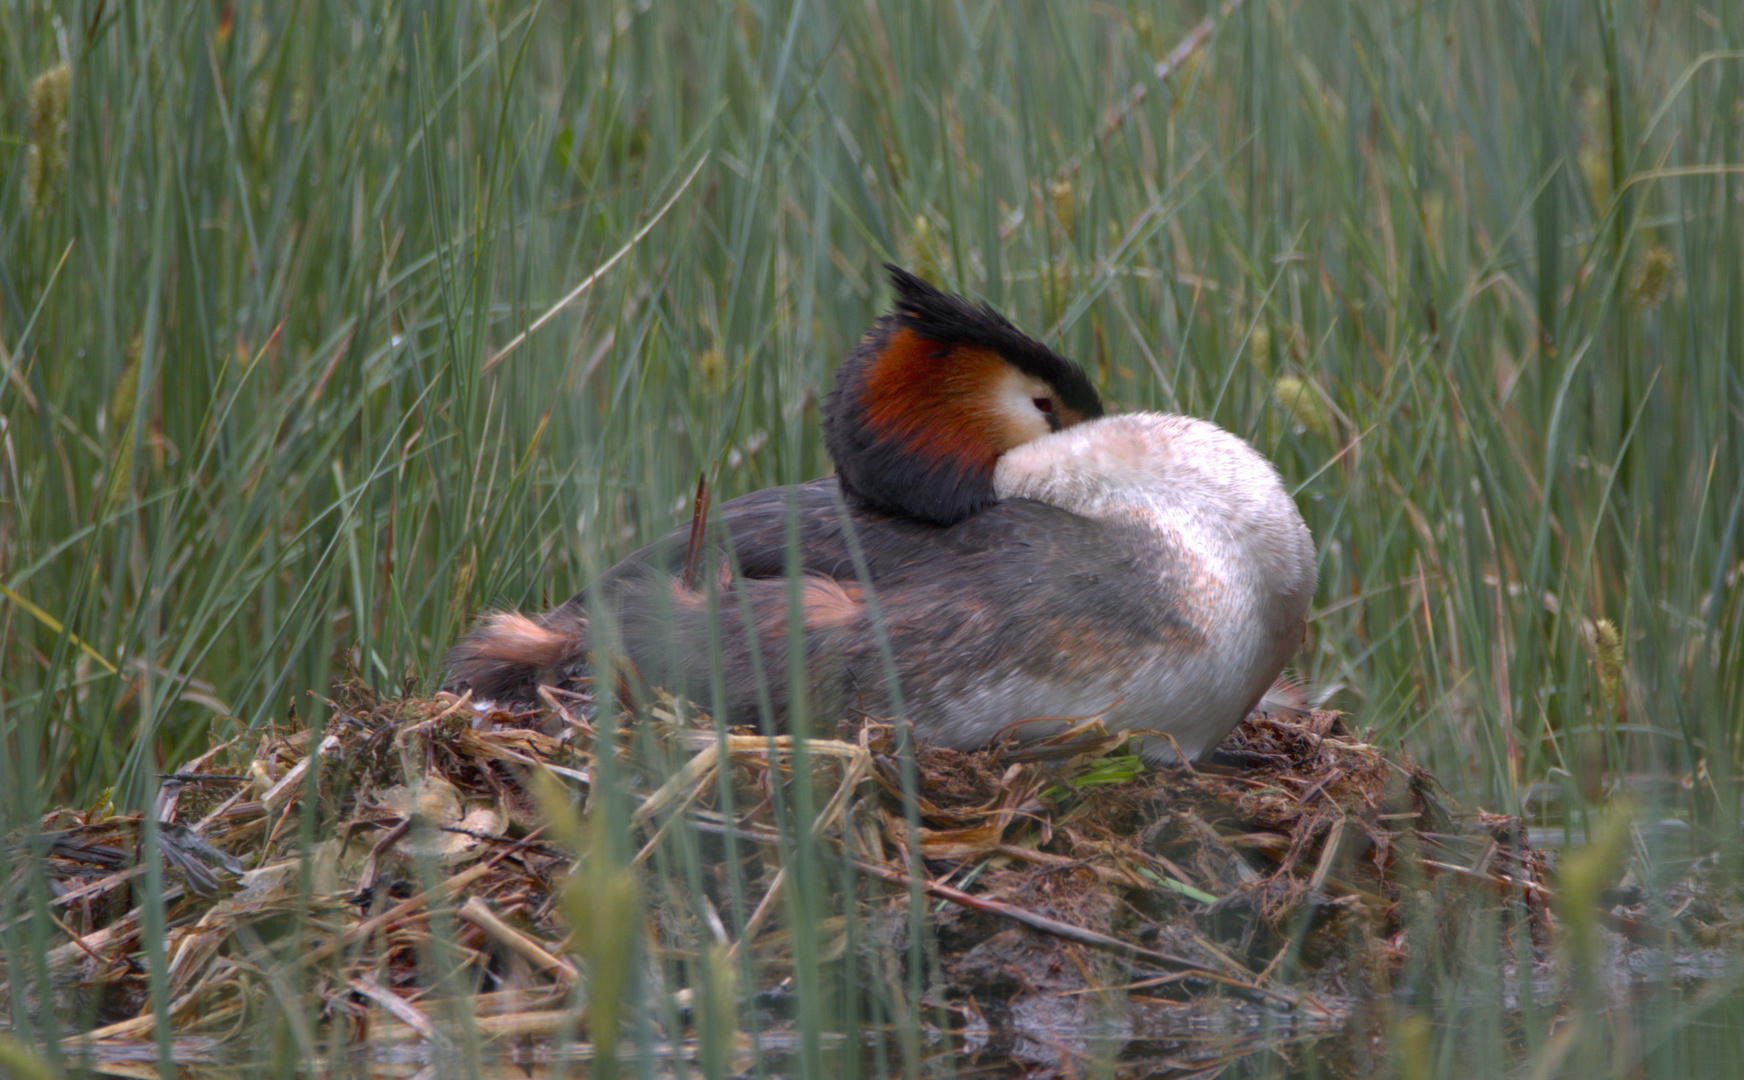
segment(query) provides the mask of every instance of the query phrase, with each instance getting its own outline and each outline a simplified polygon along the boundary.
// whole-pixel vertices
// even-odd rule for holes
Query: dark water
[[[1466,1002],[1437,1009],[1429,1020],[1393,1007],[1360,1009],[1337,1029],[1322,1030],[1282,1017],[1185,1015],[1180,1032],[1099,1039],[1094,1032],[1064,1032],[1052,1055],[1036,1043],[1013,1046],[930,1033],[909,1071],[896,1041],[872,1034],[854,1042],[836,1033],[816,1039],[812,1070],[795,1034],[766,1032],[755,1055],[742,1040],[723,1076],[869,1078],[902,1075],[967,1078],[1118,1077],[1124,1080],[1314,1080],[1401,1076],[1466,1080],[1524,1077],[1744,1078],[1744,987],[1737,978],[1646,991],[1628,1007],[1587,1014],[1563,1005],[1543,1011],[1531,1033],[1522,1014],[1503,1012],[1495,1002]],[[560,1045],[549,1041],[496,1042],[470,1054],[417,1042],[375,1044],[307,1060],[282,1045],[252,1046],[186,1039],[175,1042],[178,1080],[250,1080],[254,1078],[489,1078],[493,1080],[604,1075],[587,1044]],[[693,1043],[624,1047],[616,1075],[627,1077],[702,1076]],[[159,1076],[151,1043],[108,1046],[81,1066],[70,1059],[68,1074],[148,1078]]]

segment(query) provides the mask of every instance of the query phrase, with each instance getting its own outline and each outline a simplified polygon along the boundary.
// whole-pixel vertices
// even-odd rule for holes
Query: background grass
[[[1744,12],[1735,5],[1633,0],[1249,1],[1163,82],[1151,70],[1208,10],[1199,4],[668,4],[6,3],[0,11],[0,796],[9,826],[58,801],[146,802],[155,778],[208,743],[319,708],[308,698],[349,661],[382,687],[435,679],[444,648],[481,607],[556,603],[635,546],[684,520],[699,471],[725,496],[823,472],[815,405],[835,364],[887,300],[877,265],[892,259],[987,300],[1085,362],[1112,403],[1205,415],[1253,439],[1290,479],[1321,551],[1317,614],[1300,662],[1374,739],[1402,744],[1459,793],[1504,812],[1545,791],[1581,806],[1627,775],[1730,782],[1744,743]],[[497,351],[628,241],[701,161],[695,181],[624,260],[498,363]]]

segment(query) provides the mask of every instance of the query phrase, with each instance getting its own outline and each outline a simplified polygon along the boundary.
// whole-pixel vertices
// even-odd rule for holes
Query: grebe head
[[[1025,335],[994,310],[942,292],[902,269],[886,265],[898,295],[892,312],[879,319],[840,367],[823,407],[822,429],[844,493],[871,508],[942,524],[954,523],[996,501],[993,472],[1001,455],[1019,445],[1103,414],[1101,399],[1080,366]]]

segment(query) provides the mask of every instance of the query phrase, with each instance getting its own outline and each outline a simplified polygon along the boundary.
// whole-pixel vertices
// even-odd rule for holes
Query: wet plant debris
[[[223,1046],[294,986],[324,1045],[452,1041],[456,1009],[480,1040],[558,1039],[613,1055],[639,986],[668,1004],[653,1020],[671,1054],[745,1053],[744,1007],[756,1010],[760,1038],[793,1025],[795,981],[807,964],[843,962],[904,1002],[914,956],[928,955],[920,1007],[952,1049],[1002,1060],[1050,1063],[1096,1039],[1163,1046],[1215,1016],[1221,1055],[1242,1031],[1327,1031],[1360,1019],[1360,1002],[1387,993],[1425,916],[1451,927],[1470,904],[1504,905],[1528,955],[1539,957],[1555,916],[1546,865],[1517,819],[1459,809],[1409,760],[1356,738],[1335,711],[1283,711],[1249,717],[1209,762],[1147,768],[1123,740],[1081,728],[1053,745],[965,752],[906,746],[896,724],[860,721],[814,739],[719,729],[700,710],[668,697],[606,729],[587,690],[542,689],[542,705],[509,710],[451,695],[382,697],[355,680],[337,689],[323,731],[285,730],[217,745],[162,778],[154,826],[104,807],[59,810],[6,841],[10,879],[22,920],[45,917],[47,987],[61,1016],[87,1018],[68,1046],[120,1047],[153,1037],[142,889],[161,879],[169,1027],[190,1046]],[[1621,940],[1663,946],[1664,930],[1615,904],[1602,921]],[[1678,915],[1725,923],[1725,901],[1686,882]],[[11,970],[0,987],[0,1010],[43,1000],[36,978]],[[914,910],[926,912],[926,948],[911,948]],[[156,849],[163,873],[149,876],[141,853]]]

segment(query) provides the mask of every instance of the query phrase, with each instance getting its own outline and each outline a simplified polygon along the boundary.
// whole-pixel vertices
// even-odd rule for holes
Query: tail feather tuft
[[[491,613],[451,649],[447,659],[446,689],[470,687],[479,699],[512,699],[532,696],[543,673],[579,664],[586,658],[586,621],[579,618],[564,618],[557,611],[538,620],[516,612]]]
[[[1251,712],[1267,716],[1283,713],[1304,716],[1319,709],[1342,688],[1342,684],[1327,686],[1316,686],[1297,682],[1286,676],[1279,676]]]

